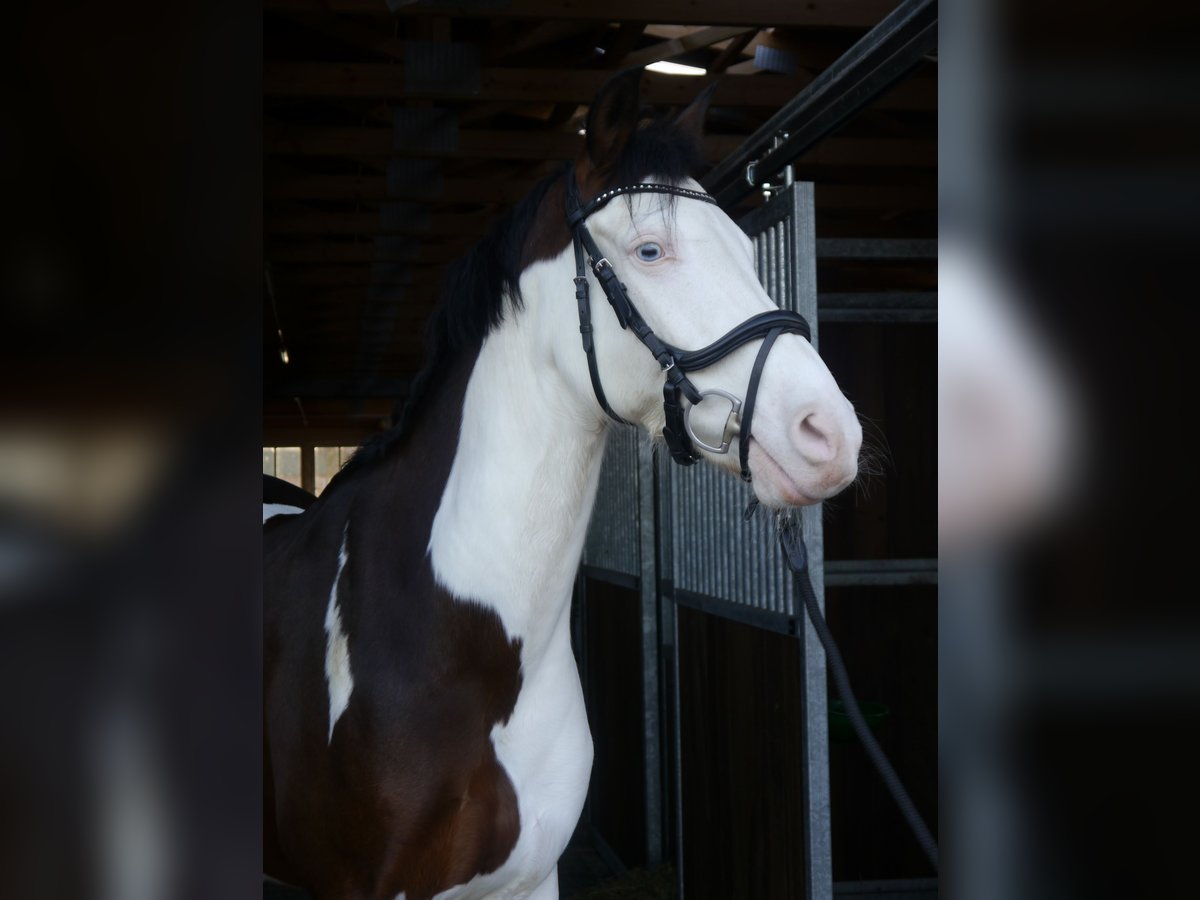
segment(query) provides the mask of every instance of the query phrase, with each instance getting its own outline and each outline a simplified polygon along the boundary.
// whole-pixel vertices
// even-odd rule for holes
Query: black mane
[[[527,238],[548,189],[565,174],[565,169],[544,179],[495,224],[489,233],[461,259],[451,264],[443,282],[440,299],[426,331],[427,360],[420,372],[416,375],[395,426],[368,439],[335,476],[329,487],[344,480],[346,475],[376,463],[404,441],[425,410],[429,398],[451,363],[467,350],[477,350],[488,333],[502,322],[510,307],[514,313],[523,306],[519,283]],[[624,150],[605,186],[633,183],[650,173],[672,182],[682,181],[697,171],[702,161],[698,139],[659,117],[644,120]],[[563,295],[571,294],[567,283]]]

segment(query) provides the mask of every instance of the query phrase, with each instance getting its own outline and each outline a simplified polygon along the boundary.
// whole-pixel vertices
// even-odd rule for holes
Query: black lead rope
[[[843,659],[819,607],[808,573],[808,554],[799,525],[789,519],[784,519],[778,538],[790,569],[796,577],[809,619],[825,651],[828,668],[833,678],[835,688],[855,732],[915,837],[927,856],[936,872],[939,868],[939,851],[936,843],[905,788],[868,726],[858,706]]]

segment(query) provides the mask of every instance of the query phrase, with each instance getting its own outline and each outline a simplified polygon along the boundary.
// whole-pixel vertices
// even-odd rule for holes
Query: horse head
[[[757,278],[752,242],[708,196],[688,197],[703,190],[687,171],[697,162],[701,127],[711,90],[706,91],[672,122],[643,120],[639,100],[640,69],[617,75],[602,90],[588,112],[585,147],[572,171],[589,233],[613,275],[601,266],[590,273],[594,354],[603,389],[596,387],[576,342],[563,342],[557,364],[593,411],[606,399],[613,415],[661,436],[670,426],[670,404],[664,405],[664,381],[674,360],[661,354],[603,299],[616,288],[602,283],[605,277],[621,287],[653,335],[670,347],[691,350],[711,346],[754,318],[777,308]],[[745,341],[711,363],[686,372],[690,387],[680,392],[695,455],[731,472],[742,470],[737,422],[753,408],[753,427],[744,459],[758,500],[772,508],[816,503],[841,491],[856,478],[863,431],[852,407],[808,339],[785,325],[778,333]],[[630,191],[607,203],[607,194],[632,186]],[[764,340],[775,342],[760,356]],[[652,187],[681,189],[666,194]],[[760,378],[751,379],[757,362]]]

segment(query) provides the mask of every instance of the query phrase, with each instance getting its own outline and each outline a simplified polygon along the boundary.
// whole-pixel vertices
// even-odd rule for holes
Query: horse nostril
[[[837,448],[831,435],[832,429],[827,428],[816,413],[811,413],[800,418],[793,429],[793,442],[796,448],[807,461],[813,464],[829,463],[836,456]]]

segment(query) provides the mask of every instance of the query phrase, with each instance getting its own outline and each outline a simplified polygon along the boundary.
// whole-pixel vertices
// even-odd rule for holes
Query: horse
[[[679,462],[703,461],[751,479],[756,498],[770,509],[815,503],[842,490],[855,478],[862,432],[853,408],[805,336],[803,319],[775,307],[756,278],[752,243],[694,182],[708,91],[678,116],[642,116],[637,70],[613,76],[589,107],[582,152],[575,161],[544,180],[450,271],[428,331],[429,355],[395,426],[363,445],[311,506],[274,511],[264,526],[264,867],[267,874],[324,898],[532,898],[558,898],[557,863],[577,823],[587,792],[593,748],[569,632],[570,597],[597,488],[607,429],[616,418],[665,441]],[[589,305],[601,290],[614,311]]]

